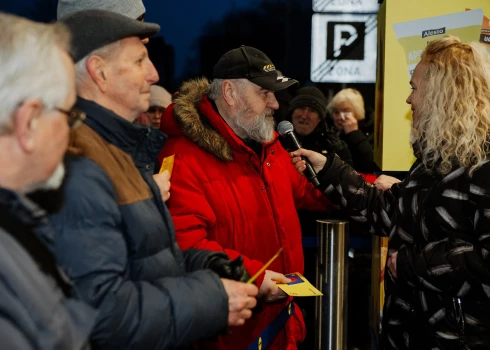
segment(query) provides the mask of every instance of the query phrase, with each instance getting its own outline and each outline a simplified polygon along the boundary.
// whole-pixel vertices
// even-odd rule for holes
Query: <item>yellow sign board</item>
[[[415,160],[409,139],[411,124],[411,108],[405,102],[410,93],[409,76],[419,59],[425,42],[448,34],[460,36],[463,41],[481,41],[487,43],[488,38],[485,34],[490,25],[487,20],[490,15],[490,1],[486,0],[409,0],[385,0],[380,9],[378,16],[378,56],[377,69],[375,127],[375,161],[385,171],[407,171]]]

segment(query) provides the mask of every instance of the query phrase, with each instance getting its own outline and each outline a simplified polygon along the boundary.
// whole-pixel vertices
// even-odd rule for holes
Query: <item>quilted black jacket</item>
[[[332,202],[347,210],[353,219],[366,225],[370,232],[389,237],[389,255],[397,252],[397,279],[386,268],[385,283],[386,295],[382,327],[382,344],[384,349],[490,349],[490,266],[489,262],[490,242],[490,162],[486,162],[471,174],[467,168],[456,168],[444,177],[428,172],[420,161],[415,162],[405,180],[384,192],[367,183],[349,165],[345,164],[337,157],[330,157],[319,175],[323,191]]]

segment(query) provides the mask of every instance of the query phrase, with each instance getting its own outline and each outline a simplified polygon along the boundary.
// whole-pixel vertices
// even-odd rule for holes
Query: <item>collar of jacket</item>
[[[6,216],[16,220],[29,227],[33,227],[46,218],[46,211],[28,198],[16,192],[0,187],[0,209],[3,214],[7,214]]]
[[[225,161],[233,161],[233,152],[255,154],[255,152],[245,144],[243,140],[239,138],[214,108],[206,94],[209,87],[208,81],[204,78],[189,81],[183,84],[182,88],[174,107],[174,117],[182,132],[187,138],[208,152]],[[276,131],[272,140],[263,146],[276,143],[278,136]]]
[[[143,166],[147,164],[153,164],[157,158],[167,138],[168,137],[159,130],[148,126],[142,126],[128,121],[120,117],[113,112],[101,106],[94,102],[78,97],[76,107],[83,111],[88,115],[84,123],[95,131],[108,142],[114,145],[130,155],[131,155],[137,167]]]

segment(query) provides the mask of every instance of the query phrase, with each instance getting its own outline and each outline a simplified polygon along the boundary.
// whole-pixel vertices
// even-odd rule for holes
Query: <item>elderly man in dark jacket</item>
[[[62,182],[64,171],[62,159],[68,144],[69,128],[66,114],[73,116],[81,115],[70,111],[75,101],[75,76],[73,63],[67,52],[69,44],[69,33],[63,26],[34,23],[17,17],[0,13],[0,93],[2,104],[0,117],[0,212],[0,336],[2,349],[44,350],[65,349],[79,350],[88,348],[88,340],[96,315],[95,310],[79,300],[69,281],[59,267],[48,247],[52,242],[53,233],[46,216],[46,211],[26,196],[36,190],[56,189]],[[76,121],[70,117],[69,122]]]
[[[325,154],[331,154],[335,153],[346,163],[353,165],[352,156],[347,144],[339,138],[337,134],[330,125],[326,123],[327,107],[327,101],[324,95],[318,88],[312,87],[304,87],[297,90],[289,105],[288,119],[292,122],[296,136],[303,148],[310,149]],[[282,142],[286,149],[290,148],[285,138]]]
[[[191,250],[182,252],[176,243],[173,224],[164,202],[168,198],[169,173],[153,176],[153,165],[157,155],[165,141],[165,135],[154,129],[133,124],[137,116],[148,109],[150,85],[158,81],[158,75],[141,40],[158,32],[158,25],[138,21],[107,11],[87,10],[71,14],[61,20],[72,29],[73,39],[72,54],[76,63],[78,100],[76,105],[87,114],[86,123],[71,135],[70,151],[74,156],[68,159],[68,173],[64,188],[66,195],[63,209],[51,219],[57,230],[56,254],[60,263],[66,267],[85,300],[100,310],[92,338],[94,344],[103,349],[167,349],[182,348],[203,337],[211,337],[226,329],[228,325],[240,325],[251,316],[251,310],[255,305],[256,286],[223,278],[243,279],[247,277],[240,264],[233,263],[222,253]]]

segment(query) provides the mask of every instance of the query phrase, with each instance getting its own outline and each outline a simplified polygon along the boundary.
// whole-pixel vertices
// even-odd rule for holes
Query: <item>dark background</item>
[[[265,52],[284,75],[297,79],[302,86],[315,86],[321,89],[329,100],[338,91],[345,87],[354,87],[362,93],[365,99],[367,110],[372,110],[374,103],[374,84],[363,84],[311,83],[310,78],[312,0],[306,0],[172,0],[143,0],[147,11],[145,17],[146,21],[159,23],[162,31],[151,40],[148,46],[150,56],[160,75],[159,84],[171,92],[175,92],[184,80],[200,76],[210,77],[213,66],[223,53],[240,45],[253,46]],[[0,0],[0,10],[20,15],[34,20],[46,22],[55,20],[57,0]]]

